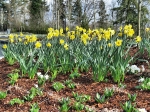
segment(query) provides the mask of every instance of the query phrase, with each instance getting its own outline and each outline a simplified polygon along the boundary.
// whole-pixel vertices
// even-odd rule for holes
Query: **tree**
[[[114,8],[113,11],[116,11],[116,21],[114,21],[114,24],[130,24],[128,23],[133,24],[137,24],[137,18],[135,18],[137,15],[138,4],[137,1],[133,0],[118,0],[118,4],[119,6]]]
[[[84,28],[88,29],[89,27],[89,23],[93,21],[95,22],[93,23],[95,27],[96,19],[96,15],[98,12],[98,8],[97,1],[95,0],[94,1],[88,0],[81,0],[83,1],[79,0],[77,0],[73,2],[72,9],[72,21],[74,21],[74,24],[77,25],[82,26]]]
[[[32,30],[43,30],[38,28],[42,28],[44,24],[44,15],[47,10],[48,12],[48,5],[47,5],[45,0],[30,0],[30,8],[29,6],[30,14],[30,28],[32,25]]]
[[[138,28],[137,30],[138,24],[138,1],[136,0],[119,0],[117,1],[119,6],[112,9],[112,10],[116,12],[116,20],[112,23],[115,24],[123,25],[126,24],[132,24],[132,25],[137,33],[138,33]],[[141,14],[144,16],[142,17],[140,22],[142,23],[145,22],[143,23],[147,22],[147,18],[146,20],[148,14],[147,7],[146,8],[143,4],[141,7]],[[145,12],[142,12],[143,11]]]
[[[74,22],[75,24],[81,26],[82,14],[82,9],[81,0],[75,0],[77,1],[73,2],[72,11],[72,18],[71,18]]]
[[[23,21],[23,19],[22,14],[23,16],[26,12],[25,13],[27,5],[29,0],[8,0],[10,1],[6,0],[3,0],[3,6],[4,14],[4,18],[5,22],[4,20],[5,27],[4,29],[8,28],[7,29],[11,28],[11,29],[16,31],[17,29],[17,31],[22,29],[24,19]]]
[[[59,0],[59,12],[60,12],[59,16],[60,20],[58,21],[61,23],[59,23],[62,29],[63,28],[65,32],[66,26],[66,2],[65,4],[64,0]]]
[[[106,23],[107,25],[107,18],[108,14],[106,14],[106,10],[104,1],[102,0],[99,2],[99,9],[100,9],[98,13],[100,18],[99,19],[98,24],[99,22],[99,27],[104,28],[108,27],[107,26]]]

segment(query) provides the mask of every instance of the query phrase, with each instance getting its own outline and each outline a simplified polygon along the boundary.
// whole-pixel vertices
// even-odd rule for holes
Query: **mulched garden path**
[[[29,112],[32,104],[35,102],[37,102],[40,108],[40,112],[59,112],[59,108],[58,108],[60,105],[59,100],[64,97],[68,97],[73,100],[73,96],[72,93],[73,91],[82,94],[90,95],[91,96],[91,100],[86,102],[85,105],[87,105],[92,108],[97,112],[102,112],[100,111],[106,112],[109,110],[114,110],[114,112],[122,112],[122,110],[120,104],[122,104],[129,100],[127,95],[128,93],[133,94],[137,93],[137,97],[135,103],[137,108],[144,108],[149,112],[150,112],[150,91],[136,89],[135,86],[138,86],[139,84],[138,80],[142,77],[150,77],[150,71],[146,63],[144,62],[142,63],[137,61],[136,64],[140,66],[141,64],[145,66],[146,69],[145,72],[140,73],[135,75],[136,74],[126,74],[124,83],[122,84],[126,85],[126,88],[124,88],[118,87],[118,84],[117,84],[112,81],[110,76],[108,76],[108,80],[107,82],[103,82],[97,83],[92,80],[92,75],[90,71],[88,73],[84,73],[82,72],[80,77],[73,80],[76,84],[76,88],[74,89],[65,88],[60,91],[56,92],[52,87],[52,82],[47,81],[43,87],[43,95],[41,96],[37,96],[31,101],[25,101],[23,104],[19,105],[18,104],[12,105],[9,104],[9,101],[14,98],[18,98],[22,99],[24,97],[23,96],[27,95],[30,89],[36,84],[37,84],[37,76],[33,79],[29,79],[28,77],[23,77],[18,79],[14,86],[13,86],[8,83],[9,77],[8,79],[7,74],[12,73],[12,69],[13,70],[20,67],[19,66],[16,62],[14,65],[10,65],[4,60],[6,59],[1,59],[0,62],[0,91],[7,91],[7,96],[4,100],[0,100],[0,112]],[[104,103],[102,104],[98,104],[95,100],[95,96],[97,92],[103,95],[105,88],[113,88],[114,90],[114,95]],[[69,75],[70,74],[59,74],[55,80],[53,82],[58,81],[63,82],[68,79]],[[69,112],[75,112],[75,111],[72,107]],[[134,50],[130,52],[134,53]]]

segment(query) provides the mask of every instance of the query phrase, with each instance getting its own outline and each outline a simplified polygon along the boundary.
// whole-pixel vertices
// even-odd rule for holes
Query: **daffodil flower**
[[[115,43],[116,47],[117,45],[118,47],[122,45],[122,40],[118,39],[117,40]]]

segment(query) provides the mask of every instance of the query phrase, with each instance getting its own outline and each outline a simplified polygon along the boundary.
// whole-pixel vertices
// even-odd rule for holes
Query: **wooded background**
[[[137,34],[138,34],[140,29],[142,31],[146,28],[144,27],[149,27],[150,20],[149,19],[150,14],[149,10],[150,0],[112,0],[111,6],[110,4],[109,7],[106,7],[105,0],[0,0],[0,10],[1,8],[0,15],[0,31],[5,30],[9,28],[14,32],[21,31],[36,33],[46,33],[48,28],[51,27],[59,29],[60,28],[64,28],[67,26],[71,29],[78,25],[86,29],[91,28],[106,28],[110,27],[116,29],[120,26],[123,25],[128,24],[132,24]],[[139,23],[140,20],[140,25]]]

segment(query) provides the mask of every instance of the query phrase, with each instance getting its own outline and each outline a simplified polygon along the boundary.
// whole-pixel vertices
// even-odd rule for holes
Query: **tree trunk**
[[[140,29],[141,25],[140,27],[141,15],[141,8],[142,0],[138,0],[138,36],[140,36]]]

